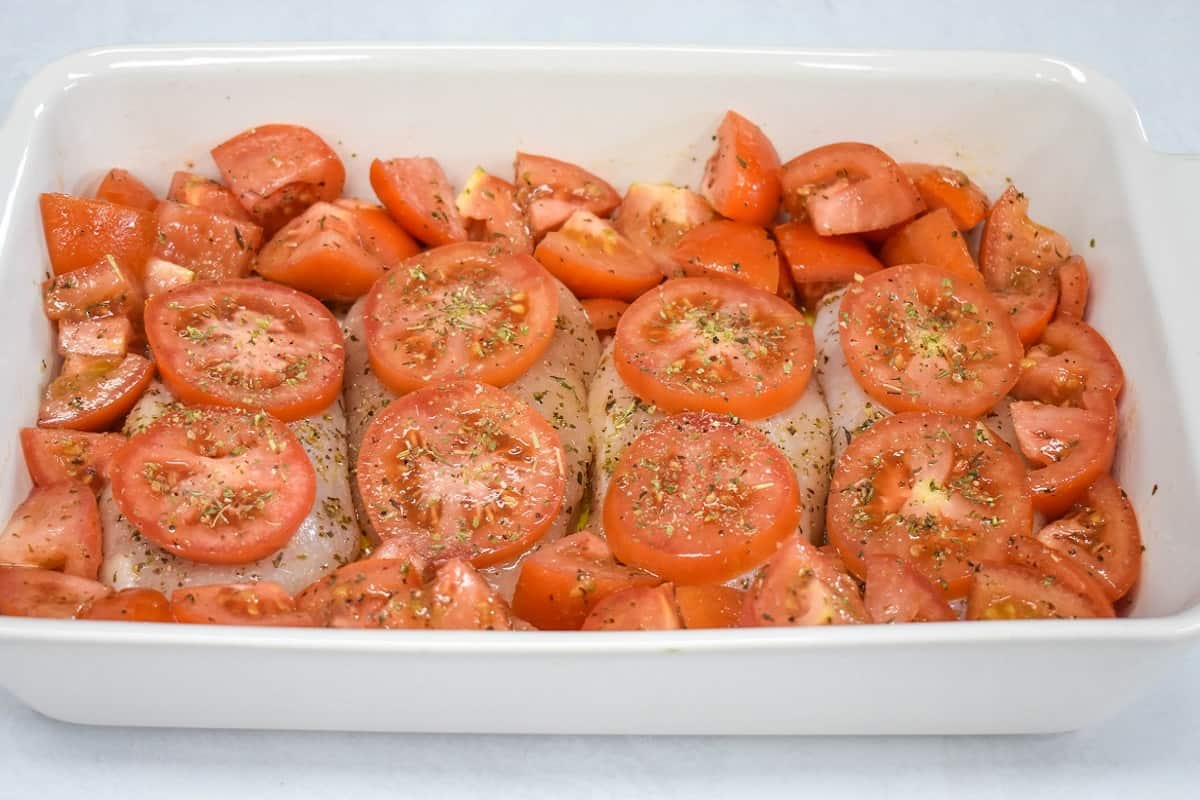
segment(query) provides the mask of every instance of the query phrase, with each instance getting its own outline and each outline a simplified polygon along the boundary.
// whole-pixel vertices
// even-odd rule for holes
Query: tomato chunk
[[[702,196],[688,189],[667,184],[632,183],[613,216],[613,225],[637,248],[652,258],[665,270],[672,270],[674,248],[685,233],[697,226],[716,219],[717,215]]]
[[[976,620],[1091,618],[1104,615],[1083,596],[1052,580],[1038,570],[1025,565],[994,563],[980,564],[968,597],[967,619]]]
[[[608,298],[588,298],[580,302],[588,318],[589,322],[597,333],[601,333],[614,331],[623,313],[630,306],[626,301]]]
[[[196,586],[181,588],[172,593],[170,603],[172,615],[179,623],[200,624],[312,627],[319,623],[313,614],[297,609],[295,601],[281,585],[268,581],[261,581],[256,583]]]
[[[62,571],[72,575],[93,579],[97,577],[101,554],[101,532],[96,497],[85,487],[73,481],[34,487],[26,499],[17,508],[0,534],[0,563],[22,565]]]
[[[382,628],[395,629],[428,628],[430,623],[430,612],[421,568],[408,559],[374,558],[345,565],[304,589],[296,598],[297,607],[315,617],[320,625],[341,628]]]
[[[354,225],[361,246],[387,269],[394,267],[421,251],[421,245],[400,227],[383,207],[364,201],[344,198],[336,201],[334,205],[352,212]]]
[[[775,244],[763,227],[729,220],[718,220],[700,225],[685,234],[675,248],[674,257],[679,274],[697,276],[713,275],[732,278],[771,293],[777,293],[779,277],[779,257]]]
[[[1082,320],[1087,307],[1090,283],[1089,273],[1084,259],[1078,256],[1072,256],[1058,267],[1057,274],[1059,289],[1059,300],[1055,314],[1056,319],[1069,318]]]
[[[430,604],[430,627],[435,629],[456,630],[511,630],[513,625],[508,607],[504,600],[470,564],[460,559],[452,559],[439,567],[436,577],[426,589]]]
[[[29,567],[0,565],[0,615],[51,618],[72,618],[89,604],[109,594],[111,590],[97,581],[60,572]]]
[[[210,212],[203,208],[165,200],[159,207],[156,216],[158,239],[154,249],[155,256],[192,270],[201,280],[243,277],[249,275],[252,260],[262,241],[263,230],[254,223],[241,221]]]
[[[1095,481],[1061,518],[1041,528],[1036,537],[1042,544],[1064,554],[1100,583],[1109,600],[1114,602],[1129,592],[1140,574],[1143,547],[1136,515],[1126,495],[1110,476],[1104,475]]]
[[[112,168],[102,179],[96,191],[95,199],[146,211],[154,211],[159,201],[152,191],[141,181],[129,172],[119,168]]]
[[[676,586],[674,591],[676,604],[684,628],[693,629],[736,628],[744,601],[744,592],[729,586],[709,584]]]
[[[574,164],[545,156],[518,152],[514,164],[517,203],[523,208],[534,239],[538,240],[548,232],[557,229],[577,210],[583,209],[599,217],[606,217],[619,205],[620,197],[613,187],[595,175]]]
[[[903,264],[924,263],[938,267],[958,279],[982,286],[983,278],[971,255],[962,232],[956,225],[949,211],[941,208],[925,214],[906,224],[885,242],[880,253],[882,260],[889,266]]]
[[[389,213],[408,234],[431,246],[445,245],[466,240],[467,232],[455,204],[454,192],[440,164],[432,158],[396,158],[385,161],[378,159],[373,161],[370,170],[370,181],[373,189]]]
[[[481,168],[475,168],[456,200],[456,206],[461,216],[466,222],[471,240],[501,245],[513,253],[531,253],[533,249],[533,239],[521,207],[518,203],[514,185],[496,176],[488,174]]]
[[[774,231],[782,261],[795,285],[801,304],[812,311],[824,295],[846,284],[883,269],[883,265],[870,251],[861,239],[855,235],[820,236],[807,221],[796,221],[777,226]]]
[[[196,280],[195,272],[172,262],[153,257],[147,262],[143,286],[147,297],[164,293]]]
[[[911,180],[886,153],[868,144],[844,142],[816,148],[793,159],[782,167],[783,204],[794,219],[809,219],[817,232],[822,235],[847,234],[883,229],[910,219],[925,209],[925,205]]]
[[[168,598],[159,591],[146,588],[130,588],[96,599],[85,606],[76,616],[81,619],[139,622],[160,622],[171,623],[175,621]]]
[[[154,373],[153,365],[145,358],[135,353],[128,353],[120,358],[72,355],[65,358],[61,374],[47,386],[39,409],[38,426],[55,428],[67,428],[83,431],[101,431],[112,427],[131,409],[149,385]]]
[[[253,222],[252,218],[232,191],[217,181],[184,171],[178,171],[173,174],[167,196],[168,200],[204,209],[210,212],[242,222]]]
[[[117,433],[96,433],[44,428],[22,428],[20,435],[22,449],[30,477],[36,486],[44,486],[65,481],[75,481],[97,490],[108,478],[109,463],[113,455],[125,442],[125,437]]]
[[[97,262],[51,279],[44,286],[43,310],[50,320],[80,320],[125,315],[140,319],[144,298],[137,279],[110,256],[105,256]]]
[[[114,358],[123,356],[129,348],[134,336],[133,328],[128,318],[122,316],[77,320],[63,320],[59,322],[57,351],[62,356],[72,355],[110,357]]]
[[[780,159],[772,143],[761,129],[751,121],[733,111],[728,111],[723,118],[716,133],[717,149],[707,162],[701,184],[704,196],[718,213],[730,219],[759,226],[766,226],[773,222],[778,212],[781,193],[780,174]]]
[[[866,578],[865,605],[872,621],[878,623],[895,623],[953,621],[956,617],[940,590],[905,559],[889,555],[873,554],[865,559]]]
[[[136,275],[140,275],[146,260],[151,254],[156,238],[156,228],[153,214],[143,210],[108,202],[47,193],[40,196],[40,206],[45,237],[53,272],[57,276],[94,264],[108,257],[123,265],[127,265]]]
[[[612,594],[597,603],[583,623],[582,630],[621,630],[626,631],[643,630],[668,630],[681,628],[682,624],[670,584],[664,584],[656,587],[631,587]]]
[[[547,233],[535,250],[536,259],[579,297],[615,297],[631,301],[659,283],[663,276],[656,263],[636,248],[607,221],[583,209],[574,212],[559,230]]]
[[[959,231],[969,231],[985,219],[989,206],[988,198],[981,188],[971,181],[965,173],[947,166],[916,163],[907,163],[899,165],[913,182],[925,205],[932,210],[944,209],[948,212]]]
[[[365,248],[354,213],[347,209],[330,203],[318,202],[280,229],[262,249],[255,264],[256,271],[264,277],[305,292],[323,300],[351,302],[367,292],[384,271],[384,265]]]
[[[745,597],[741,618],[743,626],[796,626],[858,624],[870,621],[857,584],[836,556],[820,551],[798,534],[784,541],[764,568],[760,569]]]
[[[1123,388],[1124,376],[1119,360],[1103,336],[1084,322],[1068,318],[1055,320],[1047,327],[1039,342],[1028,349],[1022,363],[1022,375],[1013,389],[1013,395],[1022,400],[1036,400],[1051,404],[1081,405],[1084,393],[1090,391],[1104,392],[1116,399]]]

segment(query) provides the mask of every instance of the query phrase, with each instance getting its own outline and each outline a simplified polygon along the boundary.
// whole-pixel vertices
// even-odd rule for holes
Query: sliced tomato
[[[22,428],[20,437],[23,454],[31,479],[36,486],[44,486],[65,481],[75,481],[97,490],[108,478],[110,461],[113,455],[125,442],[125,437],[117,433],[97,433],[41,428]]]
[[[1136,515],[1126,495],[1110,476],[1104,474],[1087,488],[1082,497],[1059,519],[1043,527],[1036,538],[1045,546],[1061,553],[1099,582],[1109,601],[1114,602],[1127,594],[1137,580],[1140,573],[1143,547]]]
[[[256,583],[192,586],[179,589],[172,593],[170,603],[172,615],[178,623],[196,624],[309,627],[319,625],[316,616],[298,608],[292,596],[281,585],[268,581],[260,581]]]
[[[114,168],[104,175],[96,191],[95,199],[146,211],[154,211],[159,201],[152,191],[141,181],[125,169]]]
[[[982,286],[983,279],[968,249],[964,235],[956,225],[949,211],[941,208],[925,214],[906,224],[883,244],[880,255],[884,263],[890,266],[905,264],[921,263],[933,265],[961,280]]]
[[[1087,307],[1090,283],[1089,273],[1084,259],[1078,256],[1072,256],[1057,267],[1057,276],[1059,291],[1059,298],[1055,315],[1056,319],[1069,318],[1082,320]]]
[[[91,603],[109,594],[111,590],[97,581],[60,572],[29,567],[0,565],[0,615],[51,618],[72,618]]]
[[[660,579],[639,569],[618,564],[604,539],[589,531],[581,531],[546,545],[530,554],[522,563],[512,602],[513,612],[542,630],[578,630],[597,601],[625,588],[658,585]]]
[[[385,269],[390,269],[421,251],[421,245],[402,229],[382,206],[364,201],[344,198],[336,201],[334,205],[351,212],[354,226],[361,246],[382,264]]]
[[[562,225],[575,211],[582,209],[600,217],[606,217],[619,205],[620,197],[610,184],[577,165],[545,156],[519,152],[515,156],[514,168],[517,203],[522,207],[535,240]]]
[[[82,431],[102,431],[111,427],[127,414],[149,385],[154,375],[153,365],[145,358],[134,353],[128,353],[122,357],[114,358],[71,355],[65,359],[60,375],[47,386],[39,408],[38,426],[71,429]]]
[[[583,622],[582,630],[621,630],[625,631],[642,630],[669,630],[683,628],[670,583],[654,587],[632,587],[613,593],[598,602]]]
[[[733,281],[714,278],[681,278],[667,282],[638,298],[623,315],[616,329],[613,357],[618,374],[639,397],[668,411],[707,410],[754,419],[768,417],[788,407],[803,394],[811,374],[815,349],[811,327],[794,307],[773,295]]]
[[[883,265],[857,236],[820,236],[806,221],[796,221],[777,226],[774,231],[782,261],[787,266],[804,306],[813,309],[822,296],[841,286],[882,269]]]
[[[770,560],[757,574],[746,595],[741,614],[741,624],[750,627],[831,625],[865,623],[870,621],[857,584],[837,556],[820,551],[797,533],[784,541]]]
[[[63,320],[59,322],[57,350],[61,356],[73,355],[119,358],[129,350],[134,336],[134,330],[128,318],[124,316],[107,317],[77,320]]]
[[[297,125],[271,124],[249,129],[214,148],[211,154],[226,183],[252,218],[269,236],[316,201],[333,201],[341,194],[345,180],[345,169],[340,159],[324,140],[311,130]]]
[[[610,222],[582,209],[574,212],[559,230],[547,233],[533,253],[541,264],[579,297],[616,297],[631,301],[659,283],[663,276],[657,264],[617,231]]]
[[[706,164],[701,184],[703,195],[717,212],[730,219],[759,226],[771,225],[778,213],[781,193],[780,176],[780,159],[771,141],[757,125],[730,109],[724,116],[716,133],[717,148]]]
[[[702,196],[688,189],[667,184],[632,183],[613,216],[613,223],[617,230],[631,241],[634,246],[651,257],[665,269],[672,269],[674,248],[685,233],[698,226],[717,218],[716,213]]]
[[[262,249],[255,264],[255,270],[264,277],[305,292],[323,300],[351,302],[367,292],[384,271],[384,265],[363,246],[353,211],[329,203],[318,202],[280,229]]]
[[[1020,375],[1021,343],[1004,311],[985,289],[928,265],[913,264],[886,269],[851,285],[841,302],[839,327],[842,347],[858,382],[869,395],[891,411],[931,410],[976,417],[994,406],[1015,384]]]
[[[93,579],[97,577],[101,556],[101,528],[95,495],[88,489],[76,482],[63,482],[42,486],[36,486],[17,508],[0,534],[0,563],[30,566],[62,571],[72,575]]]
[[[872,145],[852,142],[842,142],[819,147],[794,158],[782,167],[783,204],[794,219],[809,219],[817,232],[823,235],[856,233],[881,229],[906,221],[924,210],[925,205],[911,180],[887,154]]]
[[[917,163],[907,163],[899,165],[912,181],[927,208],[932,210],[945,209],[950,215],[959,231],[969,231],[984,220],[990,206],[985,192],[963,172],[948,166]]]
[[[1045,581],[1054,583],[1068,589],[1085,598],[1095,610],[1095,616],[1114,617],[1114,611],[1101,583],[1064,553],[1048,547],[1031,537],[1015,537],[1008,542],[1008,559],[1010,563],[1019,564],[1034,568],[1043,576]]]
[[[1084,391],[1101,391],[1109,394],[1115,399],[1122,391],[1124,378],[1120,362],[1103,336],[1088,324],[1074,319],[1056,319],[1047,327],[1038,344],[1029,348],[1022,363],[1022,375],[1011,393],[1020,400],[1038,400],[1045,403],[1080,405]]]
[[[602,511],[609,544],[618,559],[682,584],[720,583],[743,574],[767,559],[781,541],[796,530],[799,520],[800,496],[795,475],[785,455],[762,432],[727,417],[705,412],[687,412],[662,419],[625,448],[614,470]]]
[[[1056,582],[1035,568],[1026,565],[988,562],[979,565],[968,596],[967,619],[978,620],[1091,618],[1104,615],[1087,598]]]
[[[155,256],[192,270],[202,280],[245,277],[249,275],[254,256],[263,240],[263,230],[256,224],[226,217],[201,208],[167,200],[160,204],[156,216],[158,237],[154,250]]]
[[[684,628],[693,629],[705,629],[737,627],[738,622],[744,602],[744,592],[732,587],[724,585],[699,585],[676,586],[674,591],[676,604]]]
[[[110,481],[116,506],[146,539],[183,558],[205,564],[242,564],[265,557],[284,546],[312,507],[317,482],[314,469],[295,434],[283,423],[265,414],[224,408],[185,408],[165,414],[131,439],[112,457]]]
[[[853,439],[834,468],[827,509],[827,534],[853,573],[865,577],[867,557],[877,554],[905,558],[949,598],[964,596],[969,586],[973,565],[988,556],[1001,557],[1007,539],[1031,533],[1033,510],[1022,459],[981,422],[935,413],[901,413],[878,421]]]
[[[395,629],[428,628],[430,623],[430,609],[423,587],[422,569],[407,559],[391,559],[374,558],[345,565],[306,588],[296,598],[297,608],[314,616],[321,625],[342,628],[390,628]]]
[[[865,605],[871,620],[877,623],[896,623],[953,621],[957,617],[946,601],[940,589],[903,558],[885,554],[874,554],[865,558]]]
[[[455,205],[455,194],[441,166],[434,158],[415,158],[374,159],[370,169],[370,181],[373,189],[390,214],[408,234],[431,246],[445,245],[466,240],[468,233]]]
[[[357,480],[365,511],[376,533],[382,538],[401,537],[412,545],[417,556],[436,560],[463,558],[480,567],[507,562],[532,546],[550,528],[562,504],[565,490],[564,456],[558,435],[542,416],[515,397],[485,384],[462,381],[432,386],[402,396],[377,413],[363,439],[357,463]]]
[[[588,298],[580,302],[588,318],[589,322],[597,333],[601,333],[614,331],[623,313],[630,305],[625,301],[608,298]]]
[[[195,280],[196,276],[195,272],[172,262],[153,257],[147,261],[143,285],[147,297],[166,292]]]
[[[1015,432],[1021,451],[1031,463],[1030,482],[1035,508],[1051,517],[1062,514],[1083,495],[1089,485],[1110,470],[1116,447],[1117,412],[1114,401],[1107,392],[1091,391],[1083,394],[1080,407],[1070,407],[1023,401],[1011,403],[1011,410]]]
[[[430,627],[437,629],[460,630],[511,630],[513,625],[508,607],[504,600],[470,564],[460,559],[452,559],[439,567],[435,578],[426,589],[429,598],[430,612]]]
[[[531,256],[498,252],[484,243],[473,242],[438,248],[419,254],[388,273],[368,294],[364,306],[364,325],[371,365],[381,380],[396,392],[407,392],[444,379],[465,378],[502,386],[516,379],[539,359],[553,340],[559,300],[554,280]]]
[[[146,334],[163,379],[178,399],[192,405],[211,404],[264,410],[286,421],[301,419],[326,408],[340,396],[344,367],[344,341],[338,321],[319,301],[306,294],[284,286],[255,279],[232,279],[217,281],[198,281],[150,299],[146,306]]]
[[[139,622],[160,622],[171,623],[175,621],[168,598],[157,590],[146,588],[128,588],[107,596],[96,599],[85,606],[76,616],[81,619]]]
[[[232,191],[217,181],[184,171],[177,171],[172,176],[167,196],[167,200],[200,208],[241,222],[253,222],[252,218]]]
[[[515,253],[531,253],[533,249],[533,238],[521,207],[518,203],[514,185],[477,167],[472,173],[456,200],[456,206],[461,217],[466,221],[470,238],[490,244],[498,244]]]
[[[125,314],[137,319],[141,316],[144,297],[137,278],[110,256],[105,256],[96,262],[51,279],[44,284],[43,310],[50,320],[99,318]]]
[[[778,290],[779,257],[775,244],[764,228],[756,225],[729,220],[716,220],[696,227],[684,235],[675,248],[674,257],[678,274],[696,276],[721,276],[743,281],[749,285],[774,294]]]
[[[52,269],[56,276],[89,266],[109,257],[126,266],[139,276],[146,260],[151,254],[156,238],[154,215],[144,210],[108,202],[48,193],[40,196],[40,205],[44,232]]]

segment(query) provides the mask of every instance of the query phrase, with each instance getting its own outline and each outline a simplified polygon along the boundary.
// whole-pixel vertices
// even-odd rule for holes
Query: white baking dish
[[[0,400],[0,513],[6,516],[28,487],[15,431],[32,420],[53,348],[37,289],[47,267],[36,201],[41,190],[79,190],[111,164],[130,168],[161,192],[171,171],[188,166],[212,174],[207,148],[251,124],[282,120],[309,125],[333,142],[348,164],[350,191],[367,196],[366,168],[373,155],[436,154],[457,183],[478,163],[504,174],[517,147],[582,162],[621,188],[632,179],[696,182],[720,113],[732,106],[763,125],[785,157],[830,140],[855,139],[877,143],[899,159],[958,163],[995,194],[1007,176],[1033,197],[1033,215],[1067,234],[1088,259],[1094,278],[1093,322],[1110,338],[1128,373],[1117,472],[1139,513],[1147,546],[1145,571],[1127,620],[648,633],[485,633],[243,629],[0,618],[0,683],[33,708],[58,719],[99,724],[378,730],[640,733],[950,733],[1059,731],[1085,726],[1127,703],[1200,633],[1200,539],[1195,452],[1200,452],[1196,255],[1200,237],[1191,208],[1200,185],[1200,159],[1152,153],[1128,99],[1106,79],[1058,61],[1030,56],[970,53],[871,53],[606,47],[350,46],[266,46],[115,48],[69,57],[43,70],[20,95],[0,136],[0,186],[6,194],[0,225],[0,331],[9,388]]]

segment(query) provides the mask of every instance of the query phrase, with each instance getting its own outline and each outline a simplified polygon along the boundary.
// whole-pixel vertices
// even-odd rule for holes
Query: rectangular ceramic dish
[[[1086,256],[1093,275],[1092,320],[1111,340],[1127,372],[1117,472],[1139,513],[1147,548],[1143,578],[1127,620],[591,634],[242,629],[0,618],[0,684],[45,715],[80,723],[314,729],[618,733],[955,733],[1060,731],[1085,726],[1127,703],[1200,633],[1200,540],[1196,454],[1200,449],[1200,340],[1196,333],[1198,230],[1191,208],[1200,185],[1200,159],[1151,152],[1130,102],[1106,79],[1061,61],[1024,55],[532,46],[269,46],[116,48],[69,57],[44,69],[21,93],[0,136],[0,330],[7,388],[0,398],[0,515],[6,516],[28,487],[16,431],[33,419],[53,352],[51,332],[40,311],[39,284],[48,268],[36,203],[39,191],[79,191],[112,164],[160,181],[182,167],[215,174],[206,150],[233,133],[260,122],[295,122],[315,128],[339,150],[349,169],[348,193],[369,196],[366,169],[372,156],[436,154],[458,184],[477,163],[504,175],[516,148],[557,155],[596,171],[621,189],[633,179],[696,183],[719,115],[731,106],[763,125],[785,158],[831,140],[875,142],[900,160],[957,163],[995,195],[1009,176],[1032,197],[1034,217],[1064,232]]]

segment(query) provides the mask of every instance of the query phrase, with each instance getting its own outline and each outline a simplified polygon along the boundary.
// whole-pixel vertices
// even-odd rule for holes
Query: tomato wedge
[[[717,212],[730,219],[759,226],[766,226],[773,222],[778,212],[781,194],[780,173],[780,159],[771,141],[757,125],[730,109],[724,116],[716,133],[717,148],[706,164],[701,184],[703,195]]]
[[[215,407],[179,409],[165,414],[127,442],[112,458],[110,480],[117,507],[144,537],[177,556],[205,564],[241,564],[263,558],[284,546],[314,504],[316,474],[298,438],[286,425],[264,413]]]
[[[517,202],[524,210],[531,231],[535,240],[560,226],[577,210],[586,210],[599,217],[606,217],[619,205],[620,197],[612,186],[595,175],[576,165],[546,156],[517,152],[514,163],[514,180]]]
[[[1126,495],[1110,476],[1103,475],[1090,485],[1079,500],[1059,519],[1043,527],[1036,537],[1042,544],[1063,554],[1099,582],[1109,601],[1114,602],[1128,593],[1140,574],[1143,547],[1136,515]]]
[[[218,281],[198,281],[150,299],[145,308],[146,334],[163,379],[178,399],[192,405],[211,404],[266,411],[288,422],[325,410],[340,394],[344,369],[344,344],[340,326],[331,313],[313,297],[285,286],[254,279],[233,279]]]
[[[154,370],[152,364],[145,358],[134,353],[129,353],[120,358],[71,355],[65,359],[60,375],[46,387],[39,410],[38,426],[54,428],[66,428],[83,431],[101,431],[112,427],[131,409],[152,381]]]
[[[674,592],[676,605],[684,628],[693,629],[736,628],[744,601],[744,592],[729,586],[710,584],[699,585],[676,586]]]
[[[880,254],[883,261],[889,266],[902,264],[925,263],[939,268],[959,279],[979,286],[983,286],[983,279],[968,249],[964,235],[956,225],[950,213],[944,208],[929,212],[906,224],[883,244]]]
[[[870,621],[857,584],[848,573],[838,557],[821,551],[797,534],[783,542],[776,553],[758,573],[746,595],[741,615],[741,625],[758,627],[857,624]]]
[[[363,246],[354,212],[330,203],[318,202],[280,229],[262,249],[255,264],[256,271],[265,278],[298,289],[323,300],[351,302],[367,292],[384,271],[384,265]]]
[[[617,230],[631,241],[634,246],[651,257],[665,269],[673,268],[673,249],[686,232],[717,217],[716,213],[702,196],[688,189],[668,184],[632,183],[613,216],[613,223]]]
[[[884,267],[857,235],[820,236],[807,221],[796,221],[777,226],[774,231],[782,262],[786,267],[789,280],[794,282],[799,304],[810,310],[815,310],[821,298],[830,292],[852,281],[880,270]]]
[[[64,482],[34,488],[17,508],[0,534],[0,563],[37,567],[62,571],[72,575],[93,579],[97,577],[101,556],[101,531],[96,499],[92,492],[78,483]]]
[[[969,587],[973,565],[989,555],[998,556],[1008,538],[1031,533],[1033,510],[1022,459],[982,423],[939,413],[903,413],[882,419],[853,438],[834,469],[827,509],[827,534],[852,572],[861,577],[866,575],[866,558],[877,553],[906,559],[949,598],[962,597]]]
[[[1047,547],[1033,537],[1015,537],[1008,542],[1008,562],[1033,568],[1040,572],[1046,581],[1054,583],[1068,589],[1085,598],[1093,608],[1096,616],[1111,617],[1116,615],[1100,581],[1095,578],[1064,553],[1056,549]]]
[[[619,560],[682,584],[720,583],[743,574],[766,560],[782,540],[795,531],[799,522],[800,495],[796,477],[784,453],[761,432],[728,417],[705,412],[687,412],[662,419],[625,448],[613,472],[602,509],[604,525],[612,551]]]
[[[550,528],[563,502],[565,487],[564,456],[558,435],[541,415],[513,396],[485,384],[463,381],[432,386],[402,396],[377,413],[364,437],[357,462],[357,482],[367,516],[380,538],[402,537],[419,557],[437,560],[463,558],[480,567],[507,562],[529,548]]]
[[[659,578],[636,568],[622,565],[616,561],[604,539],[589,531],[581,531],[546,545],[530,554],[522,563],[512,601],[513,613],[543,630],[578,630],[595,604],[613,593],[635,586],[653,586],[661,582]]]
[[[742,281],[752,286],[774,294],[778,290],[779,268],[779,257],[775,244],[763,227],[730,220],[716,220],[698,226],[685,234],[675,248],[674,255],[677,270],[680,274],[695,276],[722,276]]]
[[[956,616],[937,587],[903,558],[884,554],[873,554],[864,559],[865,567],[865,605],[871,620],[877,623],[896,623],[954,621]]]
[[[656,587],[632,587],[613,593],[597,603],[582,625],[582,630],[619,630],[623,631],[648,630],[668,630],[681,628],[682,624],[670,584],[664,584]]]
[[[440,164],[433,158],[397,158],[384,161],[376,158],[370,166],[370,180],[372,188],[390,214],[408,234],[431,246],[444,245],[464,241],[467,237],[467,232],[455,204],[454,192]]]
[[[547,233],[533,253],[539,262],[578,296],[583,298],[610,297],[632,300],[659,283],[663,276],[657,264],[648,256],[638,250],[608,222],[583,209],[574,212],[558,230]]]
[[[314,627],[319,623],[313,614],[298,609],[292,596],[280,585],[269,581],[260,581],[255,583],[197,586],[190,586],[176,590],[171,595],[170,606],[174,619],[179,623],[198,624],[307,627]]]
[[[163,259],[152,257],[146,264],[143,287],[147,297],[166,292],[197,279],[195,273],[191,270]]]
[[[0,565],[0,615],[51,618],[72,618],[89,604],[109,594],[111,589],[96,581],[60,572],[29,567]]]
[[[381,380],[396,392],[404,393],[446,379],[466,378],[501,386],[516,379],[541,358],[554,336],[559,301],[554,279],[530,256],[498,252],[484,243],[469,243],[437,248],[409,259],[376,283],[364,304],[364,325],[371,365]]]
[[[152,191],[141,181],[129,172],[119,168],[112,168],[102,179],[96,191],[96,199],[146,211],[154,211],[159,201]]]
[[[225,181],[245,209],[268,237],[316,201],[332,201],[340,195],[345,181],[345,169],[337,154],[313,131],[297,125],[270,124],[248,129],[214,148],[211,155]]]
[[[601,333],[614,331],[623,313],[630,305],[625,301],[608,298],[588,298],[580,302],[588,318],[589,322],[597,333]]]
[[[156,238],[154,215],[144,210],[108,202],[48,193],[40,195],[40,206],[45,237],[53,272],[57,276],[85,267],[110,257],[139,275],[146,260],[151,254]]]
[[[944,209],[948,212],[959,231],[969,231],[985,219],[989,206],[988,198],[982,189],[970,180],[966,174],[948,166],[917,163],[907,163],[899,165],[912,181],[926,207],[932,210]]]
[[[184,171],[177,171],[172,176],[167,196],[167,200],[201,208],[232,219],[245,222],[253,222],[251,216],[242,206],[233,192],[217,181]]]
[[[1086,391],[1103,391],[1115,399],[1123,389],[1124,376],[1119,360],[1101,334],[1084,322],[1072,319],[1056,319],[1046,328],[1039,343],[1029,348],[1022,363],[1022,375],[1011,393],[1020,400],[1038,400],[1045,403],[1079,405]]]
[[[351,212],[353,225],[360,245],[365,251],[379,261],[385,269],[390,269],[421,251],[421,245],[393,220],[385,208],[373,203],[349,198],[343,198],[336,201],[333,205]]]
[[[1020,376],[1021,342],[1003,310],[985,289],[929,265],[911,264],[875,273],[851,285],[841,302],[839,327],[842,347],[858,382],[873,399],[892,411],[933,410],[973,417],[984,413],[1009,391]]]
[[[1057,275],[1059,290],[1059,298],[1055,315],[1056,319],[1068,318],[1083,319],[1087,306],[1090,283],[1089,273],[1085,260],[1078,256],[1072,256],[1060,265],[1057,270]]]
[[[988,562],[979,566],[968,596],[967,619],[978,620],[1089,618],[1106,615],[1085,597],[1051,579],[1039,570],[1029,566]]]
[[[783,204],[794,219],[810,219],[816,231],[823,235],[856,233],[881,229],[906,221],[924,210],[925,205],[910,179],[886,153],[868,144],[844,142],[816,148],[793,159],[782,167]]]
[[[108,478],[109,464],[113,455],[127,440],[119,433],[97,433],[41,428],[23,428],[20,433],[21,447],[31,479],[36,486],[44,486],[65,481],[72,481],[83,484],[97,490]]]
[[[168,598],[157,590],[145,588],[129,588],[110,595],[98,598],[86,605],[76,616],[80,619],[138,622],[160,622],[171,623],[175,621]]]
[[[516,198],[516,189],[512,184],[477,167],[472,173],[455,201],[460,215],[466,222],[470,239],[501,245],[513,253],[531,253],[533,249],[533,239],[523,212]]]
[[[426,596],[422,590],[423,582],[422,569],[408,559],[373,558],[345,565],[306,588],[296,598],[296,608],[313,616],[320,625],[341,628],[381,628],[400,629],[429,627],[430,612]]]
[[[135,277],[109,255],[96,262],[51,279],[44,284],[43,310],[50,320],[81,320],[123,315],[140,318],[144,301],[142,291]]]
[[[684,278],[672,280],[644,294],[625,311],[616,329],[613,356],[619,376],[640,398],[668,411],[706,410],[754,419],[771,416],[795,402],[803,393],[811,376],[815,347],[812,330],[800,312],[776,296],[734,281],[715,278]]]
[[[126,316],[76,320],[61,320],[58,327],[57,352],[62,356],[72,355],[118,358],[124,355],[130,348],[134,335],[133,327]]]
[[[251,222],[241,221],[211,212],[205,209],[168,200],[159,205],[156,215],[158,236],[154,251],[154,256],[192,270],[200,280],[245,277],[249,275],[252,261],[263,240],[263,229]]]
[[[430,605],[429,624],[433,629],[454,630],[511,630],[513,625],[508,607],[504,600],[471,565],[460,559],[452,559],[439,567],[436,577],[426,589]]]

